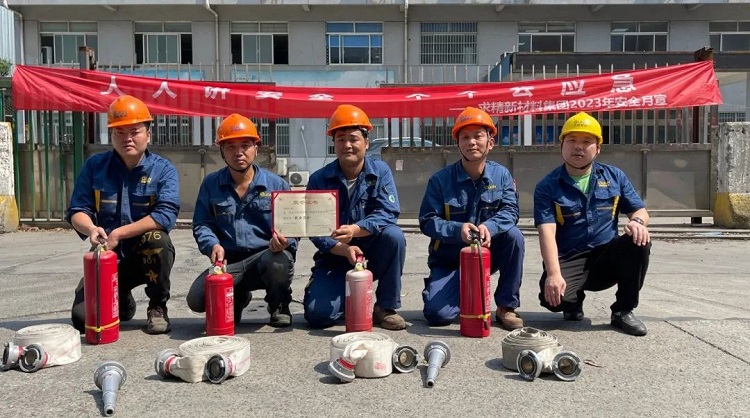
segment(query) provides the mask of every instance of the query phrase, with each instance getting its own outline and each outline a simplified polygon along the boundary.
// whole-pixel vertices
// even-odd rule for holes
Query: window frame
[[[523,21],[518,23],[518,32],[516,48],[519,52],[529,52],[533,53],[548,52],[575,52],[576,48],[576,30],[577,26],[575,21],[555,21],[545,22]],[[535,50],[533,47],[533,38],[550,37],[559,36],[559,46],[558,50]],[[521,50],[521,36],[528,36],[530,44],[528,50]],[[554,30],[550,31],[550,26],[560,26],[563,25],[571,25],[573,30],[567,31]],[[534,31],[521,29],[525,26],[540,26],[544,24],[544,31]],[[570,37],[572,42],[572,49],[569,51],[564,48],[564,38]]]
[[[384,65],[385,48],[384,41],[384,22],[370,21],[326,21],[325,41],[326,47],[326,65],[342,66],[361,65]],[[346,47],[344,44],[344,37],[353,37],[358,36],[368,36],[368,63],[350,63],[344,62]],[[329,24],[351,24],[353,29],[351,32],[335,31],[329,31]],[[380,25],[380,32],[365,31],[359,32],[356,27],[359,25],[374,25]],[[331,49],[336,48],[339,50],[339,62],[332,62],[332,58]],[[380,62],[373,62],[373,48],[380,48]],[[331,38],[335,36],[340,41],[338,46],[331,46]],[[373,37],[379,37],[380,42],[380,46],[373,46]],[[364,47],[355,47],[359,49]]]
[[[193,59],[192,36],[192,22],[187,21],[133,21],[133,33],[135,46],[134,57],[134,62],[138,65],[187,65],[192,64]],[[176,36],[177,44],[177,58],[176,62],[153,62],[149,61],[149,48],[147,36]],[[138,24],[161,24],[161,31],[141,30],[137,29]],[[190,36],[190,57],[183,57],[183,36]],[[191,31],[175,30],[167,30],[166,25],[186,24],[191,26]],[[138,60],[138,48],[139,36],[141,44],[140,50],[141,52],[141,61]]]
[[[240,62],[235,62],[234,52],[234,48],[230,46],[233,65],[289,65],[289,35],[288,22],[278,21],[265,22],[255,21],[239,21],[230,23],[230,44],[234,42],[233,37],[240,36]],[[245,52],[245,44],[247,36],[264,37],[270,37],[271,62],[260,62],[260,48],[256,48],[256,57],[258,62],[250,62],[246,61]],[[280,43],[277,42],[277,36],[286,36],[286,62],[277,63],[277,48],[280,48]],[[263,25],[282,25],[286,26],[285,31],[278,31],[274,29],[270,31],[263,31]],[[247,31],[236,29],[236,25],[242,25],[253,24],[257,25],[257,30],[253,31]]]
[[[745,52],[750,51],[750,47],[747,49],[724,49],[724,35],[746,36],[750,39],[750,21],[745,20],[727,21],[720,20],[718,21],[709,21],[709,43],[719,52]],[[711,30],[711,24],[728,24],[732,22],[736,28],[733,30]],[[714,44],[715,37],[718,37],[719,44],[718,45],[718,49]],[[746,28],[741,30],[739,26],[743,23]]]
[[[478,22],[420,22],[420,65],[476,65],[478,56]],[[453,47],[464,48],[468,47],[473,48],[473,52],[467,54],[466,52],[435,52],[434,48],[445,44],[449,48]],[[474,38],[463,42],[439,42],[435,40],[440,37]],[[436,59],[441,57],[448,58],[461,56],[464,57],[469,54],[469,62],[453,62],[449,59],[442,60]],[[439,25],[447,25],[447,31],[425,30],[428,25],[433,26],[433,30],[439,28]],[[460,27],[456,29],[470,29],[468,30],[453,30],[459,25],[463,25],[466,27]],[[428,46],[432,47],[433,51],[425,52]],[[432,42],[428,43],[425,42],[428,36]]]
[[[669,51],[669,30],[670,28],[669,21],[614,21],[610,23],[610,52],[664,52]],[[636,38],[637,43],[643,36],[651,36],[652,50],[643,50],[639,49],[633,50],[626,49],[626,38],[632,37]],[[666,30],[662,32],[644,30],[640,27],[644,24],[666,24]],[[627,30],[618,30],[612,27],[618,25],[636,25],[636,30],[631,32]],[[614,51],[613,42],[615,37],[621,37],[621,49]],[[664,49],[657,49],[657,36],[664,39]]]
[[[81,46],[92,46],[89,40],[93,35],[96,45],[92,47],[96,51],[98,48],[98,22],[94,21],[46,21],[39,21],[39,56],[41,61],[43,48],[49,47],[43,45],[43,37],[52,37],[52,50],[53,54],[52,61],[47,65],[68,64],[79,64],[78,50],[77,48]],[[71,62],[56,59],[58,55],[64,55],[62,51],[58,51],[55,47],[56,41],[55,36],[84,36],[83,45],[77,45],[75,53],[75,60]],[[96,26],[96,31],[71,31],[71,24],[92,24]],[[66,27],[66,31],[49,31],[43,30],[43,24],[48,23],[58,24],[65,23]]]

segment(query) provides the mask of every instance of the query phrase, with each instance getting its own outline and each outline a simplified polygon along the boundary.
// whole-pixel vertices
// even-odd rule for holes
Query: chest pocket
[[[116,218],[118,203],[118,192],[105,189],[94,185],[94,196],[95,210],[99,226],[109,224]]]
[[[253,210],[267,212],[271,212],[271,201],[270,197],[264,196],[256,196],[252,201],[250,205]]]
[[[221,228],[233,225],[235,217],[236,211],[236,206],[234,201],[230,200],[222,200],[218,199],[211,201],[211,206],[217,225]]]
[[[464,222],[468,220],[468,214],[467,207],[468,203],[465,195],[449,199],[444,203],[445,219],[449,220],[456,221]]]
[[[479,220],[478,218],[477,223],[483,222],[495,215],[502,204],[502,192],[494,190],[484,192],[480,197],[480,200],[478,204]]]
[[[130,197],[131,212],[131,216],[134,221],[136,221],[146,216],[152,211],[156,198],[156,188],[150,185],[138,185]]]
[[[582,207],[578,202],[562,197],[554,200],[554,210],[556,222],[560,225],[574,223],[579,220],[583,220],[586,218],[582,216]]]
[[[596,209],[596,213],[598,217],[606,217],[613,219],[617,213],[618,206],[620,197],[615,190],[609,187],[597,187],[594,192],[593,203]]]

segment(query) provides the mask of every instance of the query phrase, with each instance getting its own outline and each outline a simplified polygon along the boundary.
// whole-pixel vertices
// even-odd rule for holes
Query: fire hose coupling
[[[18,365],[20,370],[27,373],[33,373],[45,366],[49,360],[48,354],[40,344],[31,344],[26,347],[21,356]]]
[[[214,384],[220,384],[226,380],[227,378],[235,373],[235,365],[230,358],[220,354],[215,354],[209,358],[205,366],[205,374],[208,381]]]
[[[505,367],[519,372],[520,376],[526,380],[532,381],[544,373],[553,373],[562,381],[575,381],[582,371],[582,361],[576,354],[570,351],[563,351],[556,337],[543,331],[529,327],[525,327],[519,330],[515,330],[508,334],[502,341],[503,363]]]
[[[11,342],[4,343],[4,348],[2,360],[2,364],[0,366],[0,370],[6,371],[17,367],[19,361],[25,350],[25,348],[16,345]]]
[[[178,351],[174,349],[166,349],[159,353],[155,361],[154,365],[155,371],[159,377],[165,378],[173,376],[171,372],[171,365],[176,359],[179,355]]]
[[[414,347],[403,345],[398,347],[394,350],[392,358],[393,368],[402,373],[410,373],[414,371],[418,365],[420,359],[417,351]]]

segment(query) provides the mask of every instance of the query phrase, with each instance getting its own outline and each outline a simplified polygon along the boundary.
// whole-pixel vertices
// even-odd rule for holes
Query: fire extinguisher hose
[[[96,340],[98,343],[101,339],[101,320],[100,297],[100,279],[101,281],[100,273],[100,269],[101,265],[100,260],[101,253],[104,249],[100,238],[100,243],[95,250],[95,315],[96,321],[95,326],[96,326],[95,330]]]
[[[555,355],[562,350],[562,346],[556,337],[544,331],[529,327],[513,330],[504,337],[502,341],[502,350],[503,366],[508,369],[518,371],[516,361],[520,352],[524,350],[531,350],[538,354],[544,361],[545,369],[550,366]]]
[[[475,232],[473,235],[473,240],[478,252],[479,266],[479,272],[480,276],[479,280],[480,286],[480,295],[482,306],[482,311],[483,327],[485,330],[489,329],[489,316],[487,312],[487,308],[486,304],[485,295],[486,290],[485,287],[485,282],[483,260],[483,249],[478,235]]]
[[[205,367],[210,358],[216,355],[221,355],[228,359],[231,364],[230,376],[239,376],[247,372],[250,366],[250,344],[247,339],[235,336],[211,336],[190,340],[180,345],[177,349],[179,357],[169,363],[170,374],[176,376],[185,381],[193,383],[206,380]]]
[[[17,331],[14,336],[14,344],[22,347],[26,347],[32,344],[37,344],[41,346],[47,354],[48,360],[44,367],[56,366],[69,364],[81,359],[81,348],[80,335],[79,331],[67,324],[41,324],[23,328]]]
[[[393,352],[399,346],[392,338],[384,334],[375,332],[353,332],[339,335],[332,338],[330,349],[330,361],[337,361],[340,357],[344,356],[344,352],[347,346],[354,343],[358,346],[366,347],[367,353],[365,356],[357,361],[354,371],[355,376],[361,378],[376,378],[385,377],[391,374],[393,369]],[[350,352],[355,346],[350,347]],[[369,344],[358,344],[365,342]]]

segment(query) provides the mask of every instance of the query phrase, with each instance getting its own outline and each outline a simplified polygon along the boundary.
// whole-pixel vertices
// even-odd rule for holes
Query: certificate
[[[273,231],[286,237],[311,237],[330,236],[338,225],[338,192],[334,190],[317,190],[313,191],[272,191],[272,227]]]

